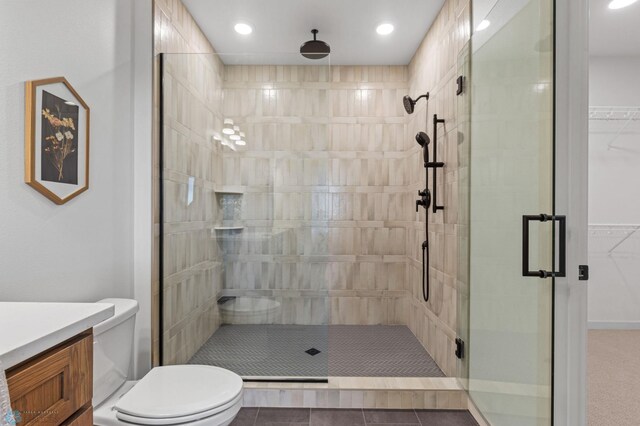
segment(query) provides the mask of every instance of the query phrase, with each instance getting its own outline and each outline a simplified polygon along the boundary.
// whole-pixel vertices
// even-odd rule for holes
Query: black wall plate
[[[456,81],[457,83],[457,88],[456,95],[461,95],[464,91],[465,81],[465,77],[463,76],[459,76]]]

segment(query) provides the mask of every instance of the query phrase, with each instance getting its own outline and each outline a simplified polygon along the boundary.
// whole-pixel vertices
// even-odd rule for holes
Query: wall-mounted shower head
[[[412,114],[414,111],[416,103],[422,98],[426,98],[428,101],[429,97],[429,93],[420,96],[414,100],[409,96],[408,95],[404,96],[403,101],[404,107],[406,111],[408,114]]]

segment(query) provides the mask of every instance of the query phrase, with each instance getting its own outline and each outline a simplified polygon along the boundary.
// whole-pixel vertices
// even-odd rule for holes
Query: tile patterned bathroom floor
[[[468,411],[458,410],[385,410],[337,409],[281,408],[243,408],[234,421],[231,426],[319,426],[432,426],[479,426]]]

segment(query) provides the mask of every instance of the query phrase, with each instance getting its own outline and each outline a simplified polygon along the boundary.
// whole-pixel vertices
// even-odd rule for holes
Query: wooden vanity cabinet
[[[89,426],[93,424],[93,415],[91,402],[93,381],[93,337],[92,330],[88,330],[6,371],[12,409],[18,414],[18,426],[44,425],[49,426]]]

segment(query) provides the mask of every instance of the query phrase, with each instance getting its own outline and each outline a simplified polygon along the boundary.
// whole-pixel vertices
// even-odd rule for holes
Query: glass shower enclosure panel
[[[457,330],[458,342],[461,346],[457,366],[457,376],[460,380],[464,388],[468,392],[468,380],[469,376],[468,363],[469,358],[466,352],[470,349],[465,347],[465,342],[469,343],[469,307],[470,285],[469,233],[470,170],[471,130],[471,93],[470,88],[471,66],[471,47],[469,41],[461,50],[458,57],[458,64],[459,88],[456,98],[456,105],[458,125],[457,143],[458,157],[458,192],[457,196],[459,229],[457,235],[457,310]]]
[[[554,220],[530,223],[528,246],[523,231],[523,215],[553,214],[554,103],[553,80],[553,0],[499,0],[486,19],[484,29],[477,29],[472,37],[471,76],[470,212],[469,333],[469,395],[487,421],[494,426],[550,425],[552,421],[553,317],[553,277],[523,276],[523,259],[528,249],[530,270],[554,271]]]
[[[295,55],[163,54],[162,59],[162,230],[162,334],[163,364],[196,363],[227,368],[250,380],[326,380],[328,373],[328,331],[330,304],[323,256],[328,253],[326,215],[328,193],[321,162],[327,143],[326,119],[329,106],[325,91],[330,71],[328,59],[316,61],[312,66],[283,67],[267,63],[295,63]]]

